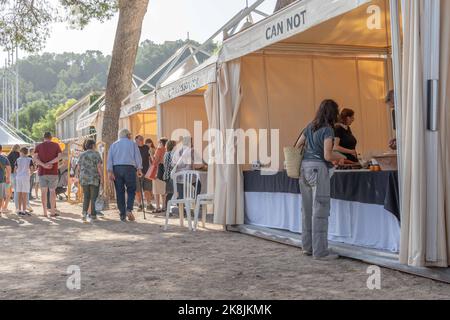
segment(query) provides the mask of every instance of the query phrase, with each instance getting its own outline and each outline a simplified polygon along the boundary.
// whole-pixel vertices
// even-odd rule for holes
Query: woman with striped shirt
[[[167,204],[168,202],[172,197],[174,192],[173,187],[173,182],[171,178],[170,177],[172,171],[174,167],[174,165],[172,162],[173,157],[174,149],[176,145],[176,141],[171,140],[169,142],[168,140],[166,147],[167,151],[164,156],[164,174],[163,178],[166,183],[166,195],[165,208],[163,208],[163,212],[165,212],[167,208]]]

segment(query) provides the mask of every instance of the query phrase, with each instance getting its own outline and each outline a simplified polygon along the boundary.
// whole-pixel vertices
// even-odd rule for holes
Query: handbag
[[[95,202],[95,211],[102,211],[107,209],[107,204],[106,206],[107,201],[106,201],[104,196],[103,193],[103,188],[101,188],[100,193]]]
[[[285,147],[284,150],[285,160],[285,164],[286,170],[288,177],[296,179],[300,178],[300,170],[306,146],[307,141],[299,148],[296,147],[297,143],[305,132],[305,128],[300,134],[293,147]]]

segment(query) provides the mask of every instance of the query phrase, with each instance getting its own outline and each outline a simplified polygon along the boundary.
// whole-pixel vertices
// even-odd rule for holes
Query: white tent
[[[125,98],[122,104],[120,119],[120,126],[129,128],[135,134],[140,134],[146,137],[148,136],[154,140],[162,136],[162,130],[161,115],[158,116],[157,99],[156,87],[159,87],[163,81],[178,78],[191,71],[199,65],[202,60],[197,54],[205,55],[190,42],[180,48],[156,70],[138,86],[135,88],[129,96]],[[141,88],[145,85],[151,88],[151,92],[145,95],[141,93]],[[151,83],[156,81],[156,85]]]
[[[183,62],[160,83],[156,90],[156,99],[158,112],[159,134],[169,137],[179,129],[185,129],[193,138],[200,134],[203,138],[207,129],[219,129],[219,98],[217,80],[218,55],[214,54],[200,64],[193,64],[196,52],[207,53],[201,50],[215,40],[218,36],[229,37],[246,28],[253,22],[252,14],[262,17],[269,16],[258,8],[265,0],[257,0],[253,4],[242,9],[198,48]],[[208,180],[207,193],[215,193],[215,166],[211,164],[208,168]],[[213,164],[215,155],[213,149],[209,148],[205,161]],[[194,139],[194,147],[203,151],[206,144],[198,142],[203,139]],[[202,122],[202,132],[196,132],[195,122]],[[215,139],[209,135],[209,141]]]
[[[321,0],[305,0],[296,2],[262,21],[231,37],[224,42],[219,58],[221,64],[218,83],[222,100],[220,104],[220,119],[228,120],[221,124],[221,130],[234,129],[279,129],[280,143],[277,152],[280,158],[278,170],[282,168],[283,160],[282,147],[292,145],[299,132],[313,117],[317,107],[324,98],[333,98],[343,107],[354,108],[359,118],[354,127],[363,154],[370,159],[373,152],[380,153],[387,150],[387,142],[394,134],[383,98],[393,85],[388,59],[390,38],[387,1],[336,0],[332,2]],[[235,165],[221,166],[229,173],[223,173],[224,178],[216,187],[218,197],[243,193],[242,167]],[[231,201],[216,213],[216,221],[224,221],[228,224],[242,223],[244,219],[244,205],[242,199],[239,204]],[[378,19],[372,29],[367,24],[372,13],[369,9],[371,5],[377,8]],[[229,182],[231,175],[238,185]],[[226,150],[233,148],[227,145]],[[378,138],[372,139],[375,134]]]
[[[204,133],[210,128],[216,128],[218,125],[218,100],[216,83],[217,67],[217,57],[215,54],[198,66],[193,66],[190,58],[183,64],[164,81],[157,90],[157,101],[159,113],[160,134],[176,140],[178,137],[174,136],[181,129],[188,135],[201,142],[193,147],[200,148],[199,154],[201,154],[204,146],[203,139]],[[214,192],[214,168],[210,167],[208,171],[208,177],[207,189],[209,194]],[[202,124],[201,132],[196,132],[195,125],[196,122]],[[196,137],[199,133],[202,137]]]
[[[448,25],[440,15],[448,11],[448,1],[402,1],[403,21],[403,35],[399,29],[400,13],[397,1],[379,0],[305,0],[296,2],[257,24],[225,41],[219,58],[220,68],[219,77],[221,130],[243,127],[280,128],[282,145],[286,146],[294,134],[288,130],[296,121],[296,130],[310,120],[318,101],[325,97],[337,97],[339,104],[352,107],[363,104],[368,107],[357,110],[362,123],[355,128],[367,151],[377,147],[376,140],[384,142],[395,133],[390,128],[390,119],[383,107],[383,94],[396,87],[396,133],[398,138],[402,221],[402,241],[401,252],[402,262],[417,266],[447,266],[450,258],[449,193],[448,181],[442,180],[448,161],[448,121],[441,121],[441,128],[430,128],[430,122],[439,122],[436,116],[439,104],[437,97],[439,90],[441,96],[440,111],[447,116],[449,107],[444,92],[448,92],[448,60],[442,58],[439,66],[439,52],[448,58]],[[217,166],[223,178],[216,187],[216,202],[223,204],[215,219],[230,224],[243,223],[244,201],[239,197],[243,192],[241,168],[237,165]],[[303,108],[299,115],[298,105],[311,105],[313,109]],[[401,36],[406,46],[401,47]]]
[[[103,116],[106,109],[105,100],[105,93],[103,93],[98,99],[89,105],[78,117],[76,125],[76,129],[78,132],[86,129],[91,127],[95,127],[96,133],[99,137],[101,136],[103,120]],[[119,128],[129,127],[128,117],[122,114],[129,112],[131,116],[134,112],[132,110],[138,108],[136,107],[142,108],[147,105],[148,96],[145,96],[141,91],[137,89],[138,85],[135,81],[145,81],[133,74],[133,81],[131,89],[131,93],[128,98],[132,103],[125,108],[122,108],[121,113],[121,118],[119,124]],[[92,112],[90,111],[96,106],[96,111]],[[134,104],[135,100],[137,104]]]
[[[2,120],[0,122],[0,144],[4,149],[9,148],[15,145],[25,146],[34,143],[31,141],[25,141],[26,139],[21,137],[16,131],[15,129],[10,126]]]
[[[157,91],[157,100],[158,104],[164,103],[176,98],[190,93],[216,82],[217,70],[217,62],[218,56],[214,55],[201,64],[197,66],[192,67],[192,64],[188,62],[191,67],[187,66],[184,66],[165,80]]]

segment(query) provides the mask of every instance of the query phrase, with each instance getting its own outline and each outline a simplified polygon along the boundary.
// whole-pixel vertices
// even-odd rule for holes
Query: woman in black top
[[[355,112],[350,109],[343,109],[340,114],[339,121],[335,126],[335,133],[334,150],[342,154],[350,161],[357,163],[358,161],[356,148],[357,144],[357,140],[353,134],[350,127],[355,119]]]

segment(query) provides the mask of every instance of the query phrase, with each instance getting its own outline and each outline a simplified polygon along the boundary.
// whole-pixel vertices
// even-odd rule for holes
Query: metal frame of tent
[[[253,24],[253,19],[252,14],[255,14],[263,18],[267,18],[271,15],[259,8],[268,0],[258,0],[249,6],[247,1],[246,7],[242,9],[210,37],[198,47],[187,44],[181,48],[163,64],[148,77],[141,85],[147,84],[151,81],[161,72],[165,69],[165,71],[156,84],[156,86],[152,86],[157,93],[159,86],[190,59],[195,59],[197,63],[197,67],[201,65],[195,57],[200,53],[202,53],[210,57],[214,54],[206,51],[206,47],[212,43],[219,35],[223,34],[223,40],[241,31],[240,26],[244,28],[249,26],[249,24]],[[180,60],[187,49],[191,54],[180,61]],[[124,105],[133,93],[132,93],[124,99],[122,103]],[[139,86],[136,91],[140,89]]]

